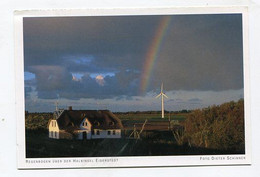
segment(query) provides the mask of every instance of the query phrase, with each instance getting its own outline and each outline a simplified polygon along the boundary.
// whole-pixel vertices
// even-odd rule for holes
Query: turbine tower
[[[162,112],[162,118],[164,118],[164,97],[169,98],[166,96],[167,95],[163,93],[163,82],[161,85],[161,90],[160,94],[155,97],[157,98],[161,96],[161,100]]]

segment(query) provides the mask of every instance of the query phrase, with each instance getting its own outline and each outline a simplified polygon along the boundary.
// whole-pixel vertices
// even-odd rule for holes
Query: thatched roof
[[[123,126],[120,119],[116,117],[113,113],[108,110],[64,110],[62,114],[57,118],[58,125],[61,130],[65,130],[70,132],[75,130],[80,129],[80,125],[86,117],[91,124],[93,129],[123,129]]]

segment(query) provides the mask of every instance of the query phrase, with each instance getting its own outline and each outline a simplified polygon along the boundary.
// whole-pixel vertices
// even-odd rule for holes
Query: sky
[[[113,16],[63,17],[25,17],[23,22],[24,42],[24,61],[25,109],[31,112],[54,112],[57,100],[60,108],[71,106],[75,109],[108,109],[115,112],[155,110],[161,110],[161,100],[154,97],[160,93],[161,82],[163,85],[163,91],[169,98],[165,100],[165,109],[171,111],[201,108],[243,98],[243,55],[242,18],[241,14],[211,14],[206,15],[169,15]]]

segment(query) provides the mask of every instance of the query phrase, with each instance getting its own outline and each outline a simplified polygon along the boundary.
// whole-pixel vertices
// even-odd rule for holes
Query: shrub
[[[184,134],[186,142],[192,146],[215,149],[226,150],[244,151],[244,145],[245,147],[244,138],[244,102],[242,99],[237,102],[231,102],[216,106],[215,105],[204,109],[200,109],[192,111],[187,117],[187,118],[183,125],[185,130]]]

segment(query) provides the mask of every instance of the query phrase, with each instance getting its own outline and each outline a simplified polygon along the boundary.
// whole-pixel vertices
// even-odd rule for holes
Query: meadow
[[[123,121],[126,120],[144,121],[145,119],[149,119],[151,121],[163,121],[174,120],[184,121],[187,115],[187,113],[171,113],[165,114],[165,118],[161,118],[161,113],[153,113],[147,114],[149,113],[145,113],[139,112],[141,113],[115,113],[115,115]]]
[[[149,129],[164,130],[168,130],[169,122],[177,124],[184,122],[188,114],[189,113],[175,113],[167,114],[166,113],[165,118],[161,118],[161,113],[152,113],[140,112],[136,113],[115,113],[116,116],[121,120],[125,130],[133,130],[134,124],[137,128],[141,128],[147,118],[147,122],[145,126],[145,129]]]
[[[48,138],[48,131],[47,126],[48,120],[53,118],[53,113],[26,113],[25,119],[26,131],[26,155],[28,158],[45,157],[89,157],[112,156],[146,156],[169,155],[206,155],[229,154],[245,154],[244,107],[244,102],[242,99],[236,102],[232,101],[221,105],[215,105],[206,108],[194,110],[190,112],[176,112],[166,113],[163,120],[159,112],[137,112],[115,113],[116,116],[121,119],[124,127],[121,139],[117,139],[79,140],[52,139]],[[138,132],[147,118],[148,121],[144,130],[139,139],[133,139],[133,137],[129,137],[135,126]]]
[[[130,139],[126,138],[118,139],[98,139],[89,141],[85,140],[85,141],[80,140],[52,139],[48,138],[47,132],[26,131],[26,158],[37,158],[60,157],[101,157],[124,156],[155,156],[178,155],[208,155],[227,154],[231,154],[235,152],[229,151],[224,151],[213,149],[191,147],[187,145],[177,145],[171,132],[152,132],[152,136],[140,139]]]

